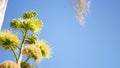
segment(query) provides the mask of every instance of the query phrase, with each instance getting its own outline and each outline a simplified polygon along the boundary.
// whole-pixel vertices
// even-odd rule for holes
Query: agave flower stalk
[[[14,64],[14,62],[3,62],[3,64],[0,64],[0,67],[2,65],[4,68],[7,68],[4,66],[4,64],[7,64],[10,63],[11,65],[10,66],[11,66],[11,68],[14,68],[13,66],[11,66],[13,63],[14,65],[18,65],[18,67],[15,67],[15,68],[18,68],[21,67],[21,68],[30,68],[31,66],[30,66],[28,61],[29,61],[29,59],[34,59],[35,61],[40,62],[43,58],[50,58],[51,55],[51,49],[45,41],[44,42],[41,41],[39,44],[38,41],[39,39],[36,34],[37,32],[41,31],[42,27],[43,27],[43,24],[42,21],[35,17],[37,16],[37,13],[35,11],[28,11],[24,13],[22,18],[14,19],[10,23],[10,27],[13,28],[14,30],[20,30],[23,34],[20,37],[23,36],[22,40],[20,41],[19,36],[11,31],[8,30],[5,30],[0,32],[0,45],[1,47],[6,50],[9,50],[12,51],[15,57],[16,60],[16,63]],[[23,56],[26,56],[26,60],[21,59],[23,58]],[[16,55],[16,51],[18,51]],[[28,34],[28,33],[30,33]],[[23,61],[25,61],[23,62]],[[8,65],[9,66],[9,65]]]
[[[23,35],[24,35],[23,38],[20,48],[20,52],[18,57],[18,61],[17,62],[20,67],[20,64],[22,60],[22,53],[23,47],[25,40],[27,34],[27,30]]]

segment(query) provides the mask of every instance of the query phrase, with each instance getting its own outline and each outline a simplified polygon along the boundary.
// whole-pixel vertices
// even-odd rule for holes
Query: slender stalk
[[[19,66],[20,66],[20,65],[22,58],[22,54],[23,44],[24,44],[27,33],[27,31],[26,31],[22,34],[24,35],[23,38],[20,48],[20,52],[18,58],[18,62],[17,62]]]
[[[25,63],[27,63],[30,58],[29,56],[24,62]]]
[[[24,62],[25,63],[21,66],[24,67],[26,65],[24,64],[28,64],[27,63],[30,58],[29,56]]]
[[[17,45],[16,47],[20,50],[20,49]]]
[[[15,57],[16,61],[17,63],[18,61],[18,59],[16,54],[12,47],[11,48],[11,49]]]

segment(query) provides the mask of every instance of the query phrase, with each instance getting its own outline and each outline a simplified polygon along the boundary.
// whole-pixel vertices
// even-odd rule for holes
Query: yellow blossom
[[[35,44],[37,42],[38,38],[38,37],[34,35],[29,35],[31,36],[27,36],[25,42],[27,44]]]
[[[39,46],[41,50],[42,54],[42,55],[44,58],[48,58],[48,60],[51,56],[51,49],[47,42],[43,41],[40,41]]]
[[[32,19],[31,20],[29,26],[30,26],[30,30],[34,33],[35,33],[41,30],[43,26],[42,20],[41,22],[39,19],[34,18]]]
[[[15,62],[11,61],[7,61],[3,62],[1,65],[0,63],[0,68],[20,68],[19,65],[18,66]]]
[[[19,44],[19,40],[17,34],[13,34],[11,31],[3,30],[5,31],[0,32],[0,46],[3,46],[1,47],[5,49],[5,50],[10,49],[13,48],[11,49],[16,49],[17,48]]]
[[[10,26],[15,29],[22,29],[22,26],[21,28],[22,24],[22,20],[20,19],[14,19],[10,22]]]
[[[42,55],[41,51],[38,46],[34,45],[27,45],[23,50],[22,54],[25,55],[26,55],[31,58],[33,58],[37,61],[41,61],[42,59]]]
[[[36,17],[38,15],[37,12],[36,12],[32,10],[28,11],[23,14],[23,18],[26,19]]]
[[[29,30],[34,33],[35,33],[41,30],[43,26],[42,20],[41,22],[40,20],[36,18],[32,18],[30,19],[25,19],[23,22],[23,27],[27,29],[28,30]]]

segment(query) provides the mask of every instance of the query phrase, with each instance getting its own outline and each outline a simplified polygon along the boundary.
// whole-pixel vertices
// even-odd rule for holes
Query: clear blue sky
[[[45,59],[40,63],[37,64],[42,68],[120,68],[120,0],[92,0],[92,3],[88,17],[86,17],[86,23],[84,27],[81,27],[79,23],[76,19],[74,8],[74,0],[9,0],[6,12],[6,14],[4,22],[2,29],[9,29],[9,25],[10,21],[14,18],[18,18],[22,16],[21,14],[26,11],[29,10],[33,10],[37,11],[39,15],[38,18],[42,20],[44,24],[44,26],[40,34],[39,35],[40,38],[45,40],[49,42],[51,45],[53,49],[53,54],[51,59],[49,60]],[[0,63],[4,61],[5,60],[14,60],[13,54],[9,53],[9,51],[5,51],[1,49],[0,52]]]

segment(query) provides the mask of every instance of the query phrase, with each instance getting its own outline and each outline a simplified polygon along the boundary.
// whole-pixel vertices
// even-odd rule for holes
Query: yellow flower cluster
[[[36,12],[32,10],[31,10],[29,11],[28,11],[23,14],[23,18],[26,19],[33,18],[37,16],[38,15],[37,12]]]
[[[42,29],[43,25],[42,21],[36,18],[37,14],[35,11],[27,11],[29,12],[25,12],[23,15],[23,18],[15,19],[13,19],[10,23],[10,27],[15,28],[13,29],[22,31],[23,35],[23,39],[22,37],[23,41],[22,39],[20,43],[19,38],[17,34],[12,33],[12,31],[6,30],[0,32],[0,45],[3,49],[8,50],[8,49],[12,51],[15,57],[16,61],[16,63],[12,61],[6,61],[1,64],[0,63],[0,68],[30,68],[34,66],[32,66],[28,63],[27,62],[28,60],[32,58],[36,61],[40,61],[44,58],[48,58],[48,60],[51,56],[51,49],[47,42],[43,41],[40,41],[39,45],[38,43],[37,45],[38,39],[38,38],[36,34],[36,32],[40,31]],[[22,63],[22,58],[23,56],[27,56],[27,59],[23,62]],[[18,49],[18,52],[14,51]],[[29,35],[27,34],[30,33]],[[25,45],[28,44],[27,46]]]
[[[25,40],[25,43],[28,44],[36,44],[36,43],[38,39],[38,37],[34,35],[29,35],[31,36],[27,36]]]
[[[38,20],[40,19],[34,18],[30,18],[32,19],[25,19],[23,23],[27,24],[28,28],[28,30],[29,28],[31,32],[32,31],[34,33],[40,31],[42,29],[43,25],[42,21]]]
[[[42,55],[44,58],[48,58],[48,60],[51,56],[51,49],[47,42],[43,41],[40,41],[39,46],[41,50],[42,54]]]
[[[42,55],[41,51],[38,46],[34,45],[27,45],[23,50],[22,54],[25,55],[26,55],[31,58],[33,58],[37,61],[41,61],[42,59]]]
[[[1,65],[0,63],[0,68],[20,68],[19,65],[18,66],[15,62],[11,61],[7,61],[3,62]]]
[[[25,31],[29,30],[34,33],[35,33],[41,30],[43,26],[43,25],[42,21],[36,18],[37,13],[34,11],[27,11],[29,12],[25,12],[23,16],[23,19],[14,19],[10,22],[10,26],[15,29]]]
[[[14,19],[10,22],[10,26],[15,29],[23,29],[21,27],[22,23],[22,19]]]
[[[5,50],[10,49],[13,48],[11,49],[16,49],[19,44],[19,42],[18,35],[14,34],[10,31],[3,30],[5,31],[0,32],[0,46],[3,46],[1,47],[5,49]]]

